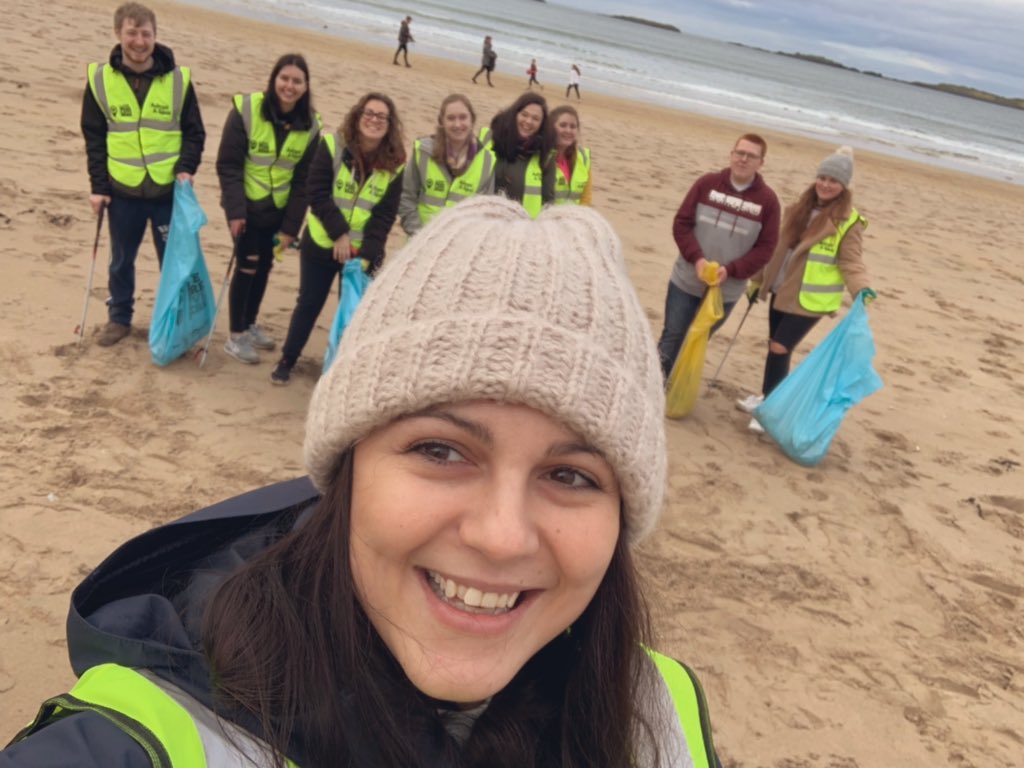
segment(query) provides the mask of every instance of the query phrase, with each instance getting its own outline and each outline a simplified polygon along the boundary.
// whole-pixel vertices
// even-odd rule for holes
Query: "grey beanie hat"
[[[495,195],[472,198],[438,215],[389,260],[365,294],[330,367],[317,384],[308,411],[304,451],[306,467],[318,489],[325,491],[338,467],[340,455],[368,433],[400,416],[438,404],[480,399],[525,404],[558,419],[600,451],[615,472],[622,493],[628,541],[635,543],[653,529],[663,501],[667,465],[662,375],[649,324],[625,269],[619,239],[606,221],[588,206],[551,206],[533,221],[520,205]]]
[[[817,176],[829,176],[840,182],[843,186],[848,188],[852,179],[854,166],[853,159],[853,149],[848,146],[843,146],[827,157],[818,165]]]

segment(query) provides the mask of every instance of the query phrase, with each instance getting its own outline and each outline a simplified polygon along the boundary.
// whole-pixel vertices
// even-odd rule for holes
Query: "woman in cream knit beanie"
[[[344,451],[369,432],[399,416],[437,404],[477,399],[525,404],[559,420],[599,449],[614,469],[622,489],[628,538],[636,542],[653,528],[662,502],[667,466],[663,424],[663,388],[645,316],[626,273],[618,237],[598,213],[549,210],[535,223],[520,207],[496,196],[465,201],[446,215],[443,224],[422,230],[379,274],[342,339],[333,365],[317,384],[308,413],[305,446],[306,467],[318,488],[326,489]]]
[[[305,443],[306,466],[322,497],[299,525],[223,586],[207,613],[212,663],[233,704],[270,726],[271,744],[282,752],[300,742],[303,765],[440,766],[661,766],[716,765],[700,689],[681,665],[649,649],[649,621],[629,546],[653,529],[662,502],[666,471],[662,379],[650,327],[626,273],[618,238],[595,211],[570,205],[547,209],[534,221],[518,204],[499,197],[475,197],[439,214],[386,264],[368,290],[311,400]]]

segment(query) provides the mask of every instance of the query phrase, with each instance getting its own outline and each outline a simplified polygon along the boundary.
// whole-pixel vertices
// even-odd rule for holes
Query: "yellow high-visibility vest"
[[[854,209],[848,218],[838,226],[837,231],[816,243],[809,251],[804,271],[803,280],[798,297],[801,307],[807,311],[825,314],[837,311],[841,307],[844,281],[837,263],[837,256],[843,238],[852,226],[861,220],[866,227],[867,221]]]
[[[189,67],[175,67],[172,71],[153,78],[144,102],[141,106],[123,73],[106,63],[91,63],[88,68],[88,82],[90,90],[107,119],[107,168],[112,180],[127,188],[134,189],[141,186],[147,175],[158,185],[169,186],[173,184],[175,166],[179,158],[182,144],[181,117],[185,94],[190,81]]]
[[[384,197],[390,185],[404,165],[393,171],[375,170],[360,187],[351,172],[343,162],[340,142],[335,134],[327,134],[322,137],[333,159],[334,177],[333,200],[349,225],[349,238],[352,248],[358,251],[362,243],[364,230],[371,218],[372,210]],[[307,217],[307,230],[315,243],[322,248],[333,248],[333,242],[321,221],[310,211]]]
[[[233,98],[233,102],[242,119],[248,142],[248,148],[244,166],[244,184],[246,199],[256,201],[271,197],[276,208],[281,209],[288,204],[295,168],[311,143],[317,140],[321,125],[319,114],[315,115],[314,125],[310,130],[289,131],[279,152],[273,123],[264,117],[262,107],[265,97],[262,91],[246,95],[236,94]]]

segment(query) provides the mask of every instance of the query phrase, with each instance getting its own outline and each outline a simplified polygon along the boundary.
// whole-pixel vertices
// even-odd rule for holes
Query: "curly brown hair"
[[[396,171],[406,162],[406,154],[404,144],[403,128],[394,103],[391,98],[384,94],[376,92],[370,92],[361,97],[346,115],[339,129],[345,144],[352,153],[360,170],[366,176],[374,170]],[[383,102],[388,108],[389,119],[387,131],[376,151],[366,156],[360,146],[359,122],[366,105],[373,100]]]

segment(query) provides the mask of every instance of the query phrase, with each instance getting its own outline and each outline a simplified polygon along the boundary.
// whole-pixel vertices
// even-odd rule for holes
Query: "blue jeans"
[[[667,379],[687,333],[699,309],[703,297],[689,294],[670,281],[667,290],[664,318],[664,327],[658,343],[659,355],[664,377]],[[725,322],[736,302],[724,303],[724,315],[711,329],[712,334]]]
[[[154,200],[113,197],[107,210],[111,248],[111,258],[108,274],[108,284],[110,296],[107,302],[109,320],[130,326],[133,312],[135,284],[135,261],[148,224],[150,225],[159,263],[161,267],[173,208],[173,196]]]

